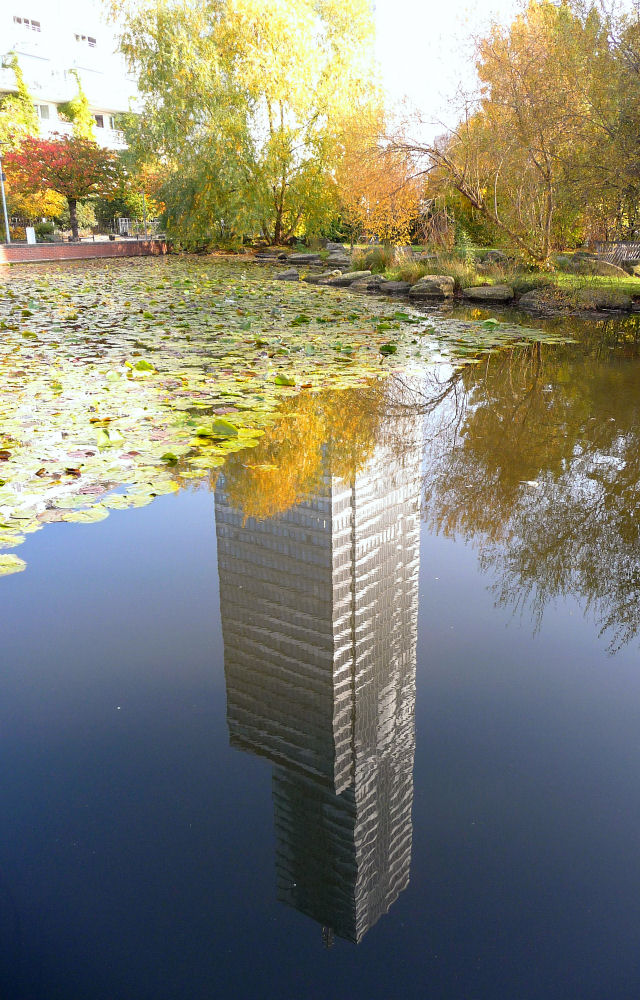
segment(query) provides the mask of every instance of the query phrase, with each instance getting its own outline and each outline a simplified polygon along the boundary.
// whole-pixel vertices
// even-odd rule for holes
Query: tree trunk
[[[69,206],[70,221],[73,241],[78,239],[77,201],[76,198],[67,197],[68,206]]]

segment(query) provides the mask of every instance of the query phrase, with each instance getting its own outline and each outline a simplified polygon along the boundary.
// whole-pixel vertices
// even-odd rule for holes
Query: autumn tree
[[[144,103],[138,123],[127,133],[132,147],[144,159],[151,148],[162,160],[169,178],[164,190],[169,228],[178,235],[199,238],[260,233],[269,243],[279,243],[299,232],[319,230],[337,210],[335,170],[340,154],[339,131],[347,109],[354,114],[369,103],[373,89],[372,20],[370,0],[189,0],[168,0],[160,4],[114,0],[113,4],[123,19],[121,47],[136,75]]]
[[[457,127],[433,141],[396,144],[423,158],[422,169],[430,172],[430,185],[439,183],[441,190],[455,191],[497,233],[526,257],[543,264],[564,241],[585,234],[587,217],[622,199],[619,133],[621,121],[621,97],[628,89],[612,37],[612,23],[594,0],[562,0],[557,4],[539,0],[530,0],[510,26],[494,25],[489,33],[476,41],[476,66],[480,90],[466,98]]]
[[[394,145],[388,145],[385,140],[386,128],[383,109],[372,109],[372,113],[347,122],[343,135],[343,146],[336,172],[336,177],[341,213],[353,236],[358,235],[387,244],[404,244],[410,241],[411,229],[421,212],[423,197],[423,184],[416,174],[415,163],[410,153]]]
[[[11,183],[25,193],[49,190],[64,196],[68,204],[73,238],[78,239],[77,200],[96,194],[108,195],[114,191],[118,182],[118,173],[116,157],[93,142],[77,137],[58,136],[50,139],[24,138],[18,150],[11,151],[6,158],[7,170]]]

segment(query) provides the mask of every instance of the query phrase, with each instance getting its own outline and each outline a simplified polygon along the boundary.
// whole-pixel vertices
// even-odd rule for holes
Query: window
[[[101,114],[96,114],[92,117],[94,117],[96,124],[98,128],[104,128],[104,116]]]
[[[14,16],[13,19],[14,23],[21,25],[28,30],[32,30],[37,32],[41,32],[41,22],[17,16]]]
[[[38,116],[41,120],[49,120],[50,116],[50,109],[48,105],[35,104],[35,109]]]
[[[87,39],[89,47],[96,47],[96,39],[88,35]]]
[[[75,41],[81,44],[86,43],[90,47],[96,47],[97,41],[95,37],[89,36],[82,34],[74,33]]]
[[[112,115],[108,115],[107,118],[108,128],[114,131],[116,127],[115,122],[115,117]]]

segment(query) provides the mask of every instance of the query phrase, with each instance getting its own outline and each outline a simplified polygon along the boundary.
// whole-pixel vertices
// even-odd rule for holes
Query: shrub
[[[51,236],[53,236],[55,227],[53,223],[49,222],[41,222],[34,226],[36,236],[42,239],[45,239]]]
[[[357,252],[353,259],[353,268],[356,270],[371,270],[372,273],[379,274],[385,273],[393,265],[395,258],[395,249],[390,246],[376,246],[374,248]]]

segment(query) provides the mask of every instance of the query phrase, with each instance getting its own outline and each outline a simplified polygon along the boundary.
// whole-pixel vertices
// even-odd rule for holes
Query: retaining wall
[[[165,255],[168,251],[168,243],[164,240],[133,240],[129,241],[107,241],[80,243],[43,243],[32,245],[0,245],[0,265],[38,261],[55,261],[98,258],[127,257],[154,255]]]

